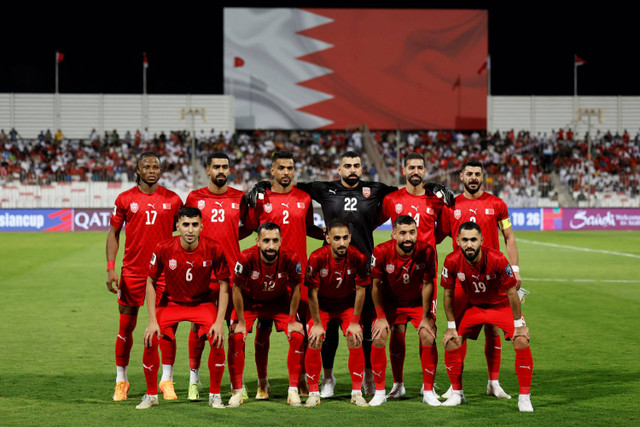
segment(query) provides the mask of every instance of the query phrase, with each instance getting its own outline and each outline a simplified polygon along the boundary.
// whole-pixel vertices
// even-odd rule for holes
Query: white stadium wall
[[[148,95],[88,94],[25,94],[5,93],[0,95],[0,127],[6,131],[14,127],[23,138],[35,138],[40,132],[50,129],[53,134],[60,127],[67,138],[87,138],[94,127],[101,135],[106,131],[118,130],[122,137],[128,129],[133,134],[137,128],[142,131],[147,126],[152,134],[193,128],[197,131],[214,129],[218,132],[235,131],[234,100],[232,96],[216,95]],[[206,111],[190,116],[184,112],[188,109]]]

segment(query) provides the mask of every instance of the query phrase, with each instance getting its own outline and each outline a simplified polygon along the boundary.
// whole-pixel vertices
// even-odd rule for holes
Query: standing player
[[[434,380],[437,363],[435,315],[432,311],[434,295],[433,280],[436,274],[435,265],[435,249],[431,246],[417,241],[417,233],[416,222],[408,215],[398,216],[393,225],[392,239],[375,247],[371,261],[372,295],[377,317],[372,328],[373,343],[371,355],[371,361],[376,390],[373,399],[368,403],[372,406],[378,406],[386,401],[385,388],[385,378],[387,361],[385,348],[390,325],[405,324],[410,321],[417,330],[420,337],[421,347],[420,355],[423,377],[423,402],[433,406],[439,406],[440,402],[433,389]]]
[[[243,403],[242,384],[245,358],[244,342],[256,319],[268,319],[274,321],[278,331],[285,331],[290,342],[287,363],[289,378],[288,403],[293,406],[301,406],[298,388],[300,367],[302,363],[304,331],[302,325],[295,320],[300,298],[300,287],[302,280],[301,265],[295,253],[285,250],[280,251],[281,241],[281,230],[275,223],[265,222],[258,227],[257,245],[243,251],[235,266],[232,292],[234,305],[229,340],[229,373],[232,383],[233,393],[229,401],[229,407],[237,407]]]
[[[515,237],[510,221],[507,205],[503,200],[482,190],[481,186],[484,180],[484,171],[482,163],[476,160],[471,160],[464,163],[460,173],[460,179],[464,187],[464,192],[455,198],[455,209],[446,208],[443,217],[443,229],[445,233],[451,235],[454,250],[458,248],[457,238],[459,226],[463,223],[469,221],[477,223],[484,232],[484,247],[500,250],[498,230],[502,230],[508,258],[511,261],[517,288],[521,285],[518,262],[518,254]],[[512,398],[502,388],[499,382],[499,376],[501,356],[501,344],[500,333],[497,327],[488,325],[485,329],[485,355],[487,362],[489,378],[487,388],[487,394],[500,398]],[[465,295],[461,288],[456,287],[454,309],[458,317],[466,305]],[[463,345],[462,352],[466,354],[466,341]],[[449,398],[451,389],[442,396]]]
[[[209,185],[189,193],[185,205],[198,208],[202,212],[203,224],[202,235],[213,240],[225,249],[228,265],[234,266],[240,254],[239,241],[250,234],[253,229],[251,224],[246,224],[248,208],[242,191],[228,186],[228,178],[231,172],[230,161],[228,155],[222,152],[214,152],[208,156],[206,172],[209,178]],[[190,380],[188,392],[188,400],[198,400],[201,386],[199,378],[199,370],[202,352],[206,341],[200,340],[193,325],[189,338],[189,352]],[[216,278],[212,277],[212,290],[214,294],[219,290]],[[230,304],[226,314],[228,319],[232,308]]]
[[[220,394],[220,385],[224,370],[224,315],[229,298],[228,283],[230,273],[222,247],[211,240],[200,236],[202,228],[201,212],[197,208],[185,207],[179,210],[177,225],[180,235],[156,244],[150,263],[146,289],[149,322],[144,335],[145,347],[150,348],[151,352],[146,352],[143,362],[147,391],[137,409],[146,409],[158,404],[157,391],[158,353],[157,349],[159,340],[175,340],[175,331],[180,321],[191,321],[197,326],[198,336],[203,339],[207,337],[211,346],[208,363],[210,372],[210,391],[209,404],[215,408],[224,408]],[[155,301],[157,280],[164,271],[166,278],[166,288],[157,309],[151,301]],[[220,286],[217,307],[211,299],[210,280],[213,272]]]
[[[334,319],[340,322],[343,333],[346,337],[349,350],[348,366],[352,382],[352,394],[351,403],[364,407],[368,405],[363,396],[361,390],[364,372],[364,354],[362,348],[362,329],[360,321],[365,295],[365,287],[369,285],[369,274],[368,261],[362,253],[350,245],[351,237],[347,222],[337,219],[327,225],[327,245],[313,252],[310,257],[306,272],[305,284],[309,289],[309,305],[311,317],[307,325],[309,341],[305,362],[310,391],[306,406],[315,406],[320,404],[319,379],[322,365],[321,350],[327,323]]]
[[[441,226],[441,214],[444,205],[444,201],[426,190],[422,183],[426,172],[424,158],[421,153],[409,153],[404,160],[403,174],[406,179],[406,187],[401,189],[386,196],[383,201],[381,213],[381,223],[390,218],[392,223],[401,215],[408,215],[415,220],[417,229],[417,240],[436,248],[436,226]],[[394,379],[394,384],[387,398],[399,398],[406,393],[403,381],[403,371],[406,349],[405,340],[406,324],[393,324],[389,339],[389,349],[391,365]],[[432,312],[435,317],[437,298],[437,277],[434,275],[434,292]],[[437,256],[436,252],[435,263],[435,271],[437,271]],[[437,359],[437,350],[434,345],[435,358]]]
[[[448,328],[444,336],[445,362],[453,390],[452,395],[442,406],[456,406],[465,402],[462,385],[462,378],[464,354],[461,350],[462,343],[468,338],[476,339],[483,324],[500,328],[504,331],[506,340],[511,339],[516,353],[515,360],[515,368],[520,390],[518,405],[520,412],[533,412],[530,397],[533,362],[529,342],[529,331],[522,318],[520,301],[516,289],[517,282],[512,267],[502,253],[484,245],[480,227],[477,223],[469,221],[462,224],[456,233],[459,248],[446,257],[441,276],[441,285],[445,288],[444,307],[448,322]],[[461,316],[456,316],[454,306],[454,289],[460,287],[467,297],[467,305]]]
[[[116,199],[106,243],[107,273],[107,288],[110,292],[118,294],[118,306],[120,315],[119,326],[115,348],[117,375],[115,392],[112,399],[116,401],[126,400],[130,386],[127,376],[127,371],[133,340],[132,333],[136,326],[139,307],[144,304],[148,265],[153,249],[157,243],[171,237],[175,226],[178,212],[183,202],[177,194],[159,185],[158,181],[161,175],[161,164],[159,156],[152,152],[144,152],[138,157],[136,166],[137,186],[120,194]],[[120,232],[126,222],[126,238],[122,269],[120,280],[115,270],[115,260],[119,248]],[[172,364],[175,357],[175,345],[167,343],[162,346],[163,364]],[[176,398],[172,381],[160,383],[166,398]],[[158,285],[160,292],[164,286],[164,278],[159,276]]]
[[[302,272],[306,270],[307,256],[307,235],[320,240],[324,239],[323,230],[315,226],[313,220],[313,210],[310,196],[304,192],[292,185],[295,172],[295,167],[293,155],[290,151],[278,151],[273,154],[271,173],[274,178],[273,186],[265,191],[263,199],[257,199],[255,209],[249,212],[252,217],[252,223],[259,224],[266,222],[271,222],[276,224],[280,227],[282,235],[282,248],[295,252],[301,262]],[[258,375],[258,387],[256,399],[268,399],[270,388],[267,377],[268,354],[270,345],[269,340],[273,322],[258,320],[255,339],[255,358]],[[304,325],[308,308],[307,288],[303,286],[301,290],[301,297],[298,312],[300,319]],[[303,368],[300,374],[300,382],[298,386],[302,395],[306,394],[306,385]]]

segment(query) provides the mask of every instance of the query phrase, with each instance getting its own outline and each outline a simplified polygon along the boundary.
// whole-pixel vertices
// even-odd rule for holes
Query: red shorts
[[[512,336],[514,331],[514,320],[510,305],[506,304],[483,308],[483,307],[472,305],[468,306],[464,312],[458,326],[457,330],[458,334],[470,339],[476,340],[484,324],[491,324],[503,330],[505,335],[505,339],[509,340]]]
[[[147,277],[140,277],[126,276],[122,275],[120,279],[118,294],[118,303],[124,306],[137,307],[143,306],[146,294]],[[162,275],[156,282],[156,306],[159,304],[161,299],[166,285],[164,275]]]
[[[415,306],[413,307],[385,307],[385,316],[390,325],[405,324],[411,322],[416,329],[418,328],[423,318],[423,306]],[[434,317],[433,316],[435,322],[435,315]]]
[[[351,307],[343,310],[330,312],[319,310],[319,313],[322,325],[326,332],[328,322],[332,320],[339,320],[341,325],[342,330],[344,335],[346,335],[346,331],[348,327],[351,322],[353,315],[353,307]],[[307,333],[314,324],[313,320],[310,314],[308,316],[309,319],[307,323]]]
[[[253,302],[255,303],[248,302],[245,298],[244,303],[244,315],[246,328],[247,332],[251,332],[253,324],[256,319],[265,320],[273,320],[277,331],[287,331],[289,320],[289,306],[279,303],[274,304]],[[231,315],[231,324],[237,323],[238,319],[236,311],[234,309]]]
[[[207,302],[201,304],[192,306],[173,304],[162,307],[158,307],[156,313],[157,320],[163,335],[168,338],[175,341],[175,336],[174,331],[180,321],[185,321],[192,322],[196,324],[198,328],[198,337],[201,339],[208,334],[211,327],[215,321],[217,316],[217,308],[212,302]]]

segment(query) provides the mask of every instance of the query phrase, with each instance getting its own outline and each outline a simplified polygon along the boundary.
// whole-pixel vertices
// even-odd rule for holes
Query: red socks
[[[310,392],[319,392],[319,378],[322,370],[321,349],[315,349],[307,348],[305,359],[305,364],[309,389]]]
[[[530,346],[523,349],[515,349],[516,354],[515,361],[515,369],[519,385],[519,394],[529,394],[532,378],[533,361]]]
[[[132,333],[136,326],[137,322],[137,316],[129,315],[120,313],[119,328],[115,346],[115,352],[116,366],[128,366],[133,340]]]
[[[208,339],[211,346],[208,362],[208,366],[210,374],[210,387],[209,392],[213,394],[220,394],[220,388],[225,366],[225,359],[224,348],[218,348],[213,345],[213,337]],[[242,378],[240,381],[240,389],[242,386]],[[237,334],[241,337],[243,335]]]
[[[446,367],[449,379],[452,385],[453,390],[462,390],[462,383],[463,361],[463,346],[455,350],[445,350],[445,367]]]
[[[256,334],[254,343],[255,351],[255,360],[258,378],[259,379],[266,379],[267,378],[268,355],[270,347],[270,341],[271,329],[264,330],[258,326],[254,329]]]
[[[229,372],[232,388],[239,391],[242,387],[243,374],[245,361],[244,343],[242,334],[232,334],[229,339],[228,359],[229,367]]]
[[[487,363],[489,380],[499,380],[499,376],[501,360],[501,338],[499,335],[490,337],[488,336],[485,337],[485,355]]]
[[[421,361],[421,365],[423,373],[423,383],[425,391],[429,391],[433,390],[433,386],[435,374],[438,358],[438,354],[436,344],[431,346],[421,346],[422,350],[420,355]]]
[[[406,333],[396,332],[392,330],[390,334],[389,351],[390,349],[390,359],[394,382],[403,382],[403,372],[406,350],[405,337]]]
[[[349,353],[348,366],[351,377],[352,383],[352,390],[361,390],[363,379],[365,363],[364,356],[364,352],[362,346],[358,348],[350,348]]]
[[[158,373],[160,360],[158,352],[158,339],[156,334],[154,334],[151,348],[144,347],[143,354],[143,368],[147,389],[147,394],[152,395],[158,395],[158,388],[157,384],[158,380]]]
[[[387,362],[386,355],[386,346],[380,347],[376,347],[372,345],[371,348],[371,366],[374,377],[376,391],[381,390],[385,390],[385,379]]]
[[[299,379],[301,366],[303,362],[304,350],[303,352],[304,338],[302,334],[294,332],[289,340],[289,350],[287,358],[287,364],[289,375],[289,387],[298,387],[298,381]]]
[[[175,363],[176,351],[176,341],[171,340],[161,339],[159,343],[162,359],[162,364],[167,365],[172,365]]]
[[[188,341],[189,355],[189,365],[190,369],[199,369],[200,367],[202,354],[205,346],[205,341],[200,340],[196,333],[191,328]],[[164,352],[163,354],[163,364],[164,362]]]

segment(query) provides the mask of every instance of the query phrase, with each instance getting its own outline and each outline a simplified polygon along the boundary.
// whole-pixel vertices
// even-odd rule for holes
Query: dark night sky
[[[85,17],[53,10],[15,11],[13,19],[5,16],[2,23],[0,81],[0,92],[22,92],[49,93],[54,91],[54,54],[57,48],[66,55],[60,67],[60,92],[65,93],[140,93],[142,89],[142,52],[146,51],[149,57],[148,92],[152,94],[186,93],[199,94],[222,94],[223,6],[300,7],[358,7],[361,3],[324,1],[231,2],[223,1],[205,11],[197,8],[170,10],[155,9],[151,12],[137,12],[128,8],[101,10]],[[587,9],[584,3],[572,9],[567,6],[519,5],[498,7],[489,2],[432,2],[424,6],[433,7],[489,9],[489,49],[492,59],[492,95],[573,95],[573,53],[577,54],[588,63],[579,68],[579,95],[640,95],[640,80],[636,63],[637,47],[640,41],[640,6],[610,6],[605,10]],[[412,7],[414,2],[393,2],[395,7]],[[381,7],[381,3],[369,2],[366,7]]]

